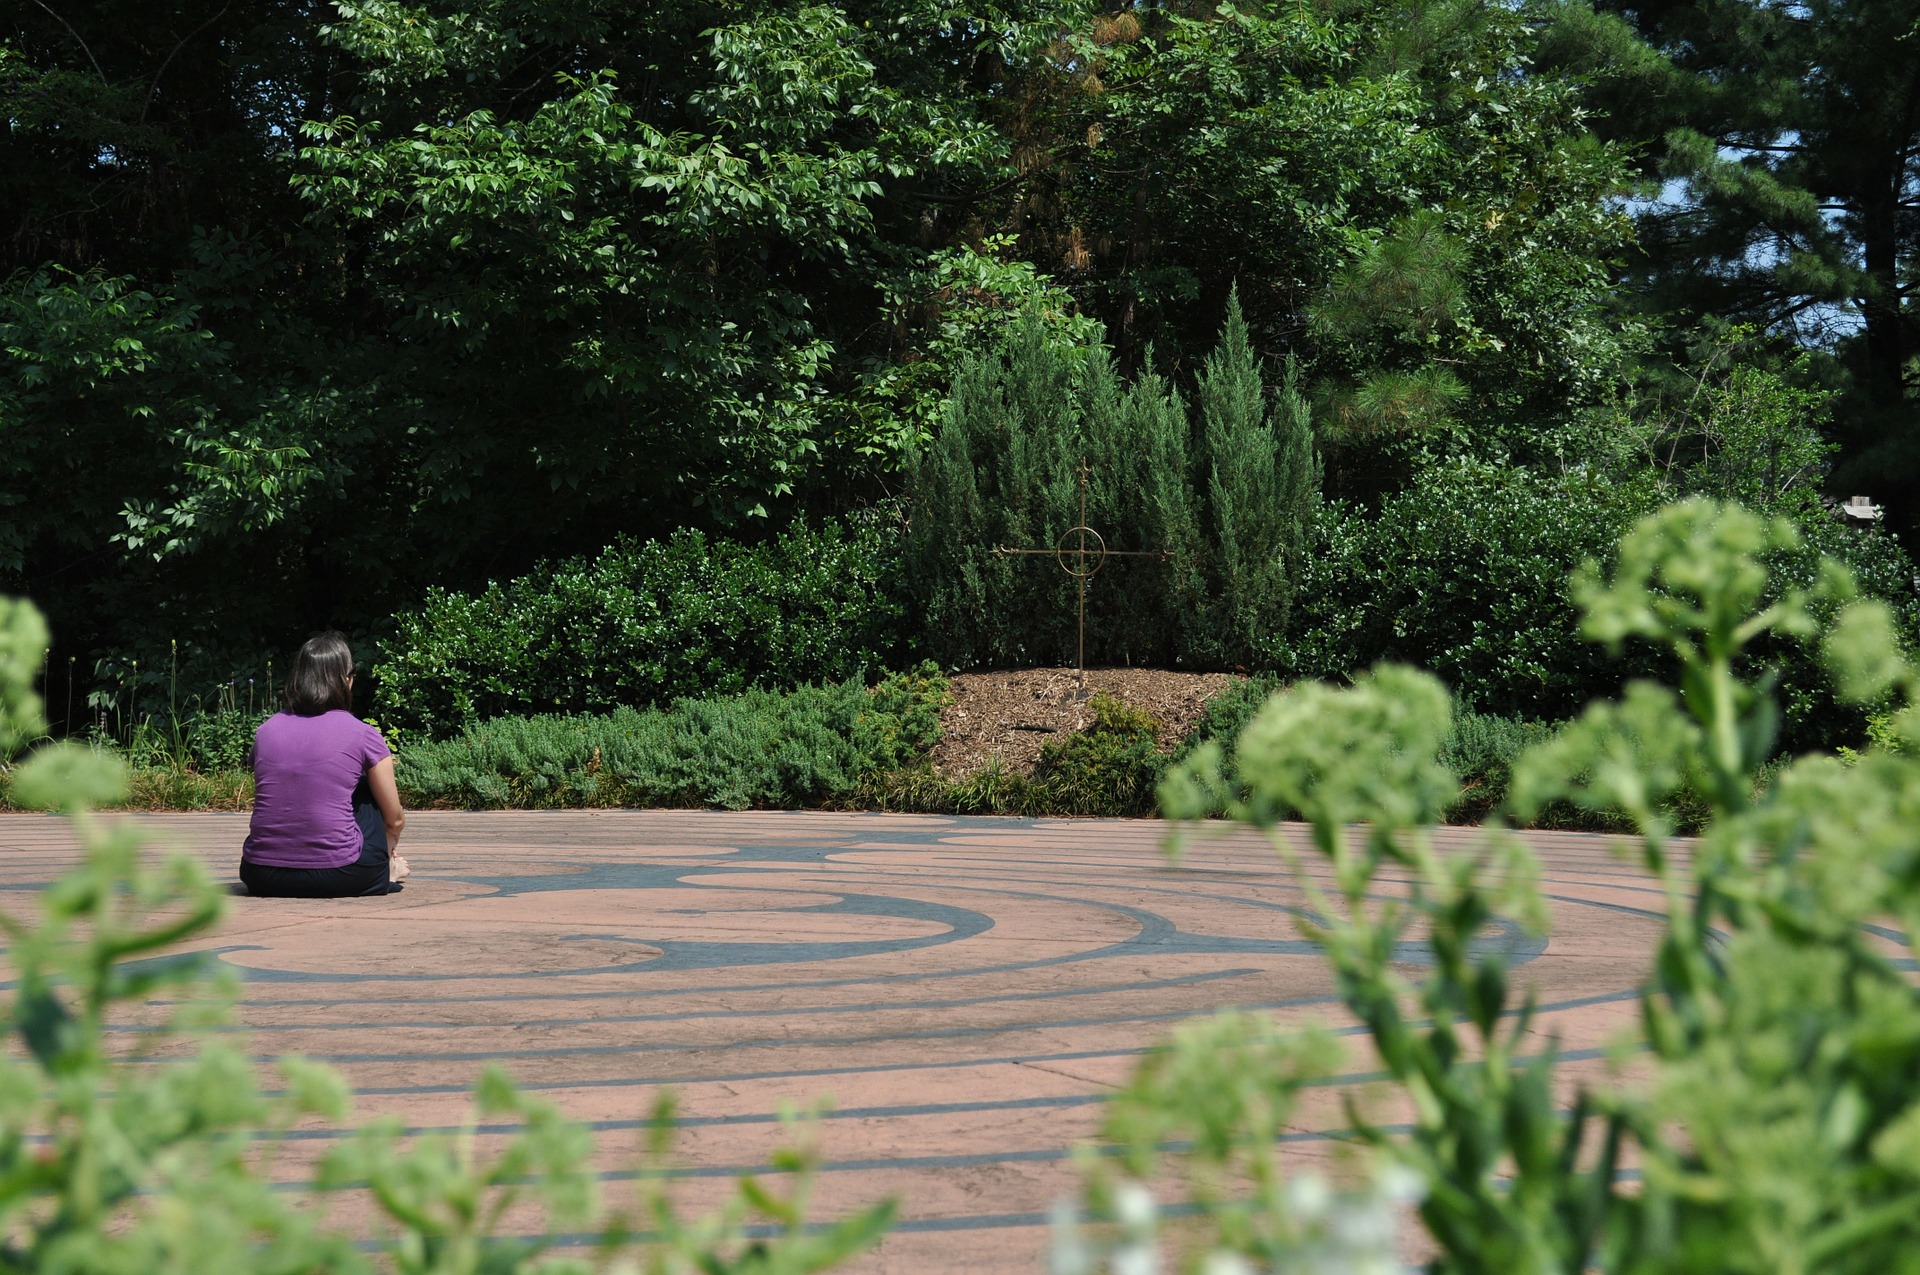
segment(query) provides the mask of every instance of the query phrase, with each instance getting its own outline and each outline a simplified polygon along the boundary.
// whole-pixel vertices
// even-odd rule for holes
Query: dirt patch
[[[935,771],[950,779],[962,779],[981,771],[996,757],[1003,769],[1031,775],[1045,742],[1060,739],[1086,727],[1093,720],[1088,701],[1077,698],[1077,675],[1072,668],[1044,668],[958,674],[951,677],[954,700],[942,713],[942,739],[931,752]],[[1137,668],[1088,669],[1086,677],[1088,695],[1103,691],[1130,706],[1145,711],[1160,724],[1160,745],[1169,749],[1192,730],[1209,699],[1239,679],[1228,673],[1193,673]]]

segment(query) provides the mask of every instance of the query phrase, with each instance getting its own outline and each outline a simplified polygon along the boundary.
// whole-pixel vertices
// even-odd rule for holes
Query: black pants
[[[353,794],[353,812],[364,843],[358,861],[332,868],[292,868],[253,863],[243,858],[238,874],[251,895],[260,897],[325,898],[370,896],[398,892],[403,884],[389,880],[389,849],[383,816],[373,801],[367,781],[363,777]]]

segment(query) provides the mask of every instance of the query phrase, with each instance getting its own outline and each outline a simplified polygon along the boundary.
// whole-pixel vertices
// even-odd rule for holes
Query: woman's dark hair
[[[338,632],[328,631],[311,637],[296,654],[286,683],[285,698],[287,710],[296,716],[317,716],[332,710],[350,710],[352,697],[348,679],[354,671],[352,653],[344,636]]]

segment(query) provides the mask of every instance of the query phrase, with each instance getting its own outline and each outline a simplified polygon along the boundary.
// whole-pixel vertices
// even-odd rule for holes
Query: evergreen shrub
[[[408,800],[428,805],[491,808],[674,806],[743,808],[817,805],[852,791],[865,772],[906,765],[938,739],[938,710],[947,695],[945,680],[930,665],[909,673],[891,675],[870,692],[858,679],[785,691],[751,689],[735,695],[681,700],[666,708],[639,710],[623,707],[609,713],[504,717],[473,724],[450,740],[412,742],[396,754],[396,779]]]
[[[952,779],[938,774],[924,758],[868,772],[843,804],[898,812],[1073,817],[1148,815],[1153,812],[1156,787],[1173,757],[1158,744],[1159,723],[1148,714],[1101,692],[1089,702],[1094,719],[1085,729],[1044,744],[1033,774],[1027,775],[992,764],[964,778]]]
[[[1234,681],[1207,700],[1200,717],[1176,750],[1176,756],[1182,759],[1202,744],[1217,741],[1228,748],[1268,698],[1286,685],[1285,679],[1269,674],[1258,674]]]
[[[898,532],[880,510],[844,522],[798,523],[764,543],[745,545],[682,529],[665,540],[617,542],[595,557],[563,561],[473,594],[434,589],[418,610],[397,617],[397,632],[376,666],[375,710],[384,723],[405,733],[444,737],[485,718],[542,713],[583,714],[657,705],[679,698],[849,679],[900,662],[903,607],[898,588]]]
[[[1438,762],[1460,780],[1460,793],[1444,812],[1448,823],[1476,823],[1504,802],[1510,789],[1513,765],[1527,749],[1546,740],[1554,733],[1555,725],[1481,713],[1457,707],[1449,734],[1438,752]]]
[[[1036,802],[1047,813],[1099,816],[1141,815],[1154,811],[1156,787],[1170,759],[1158,744],[1159,723],[1149,715],[1103,693],[1096,693],[1089,705],[1094,719],[1086,729],[1043,745],[1033,778]]]
[[[1579,639],[1570,576],[1583,560],[1607,561],[1616,538],[1669,493],[1650,473],[1635,481],[1575,471],[1559,474],[1461,459],[1421,470],[1406,488],[1372,508],[1336,502],[1323,507],[1300,588],[1301,610],[1292,633],[1268,646],[1271,665],[1293,677],[1342,678],[1383,659],[1415,665],[1435,673],[1462,702],[1477,712],[1537,722],[1571,719],[1590,699],[1615,693],[1625,680],[1651,669],[1652,648],[1635,644],[1614,655]],[[1912,561],[1896,540],[1877,531],[1847,527],[1809,496],[1777,510],[1797,527],[1796,537],[1768,553],[1769,579],[1777,595],[1812,587],[1828,558],[1847,565],[1864,593],[1890,604],[1904,642],[1920,631]],[[1796,641],[1764,636],[1742,652],[1744,671],[1777,668],[1785,748],[1832,748],[1864,738],[1865,709],[1835,699],[1811,649]],[[1834,608],[1815,605],[1815,615],[1824,623]]]
[[[1651,482],[1639,486],[1463,460],[1426,469],[1376,508],[1337,503],[1325,506],[1300,585],[1301,611],[1292,633],[1268,647],[1271,664],[1293,677],[1339,678],[1386,659],[1433,671],[1460,698],[1479,712],[1534,719],[1572,717],[1591,697],[1618,686],[1627,669],[1576,636],[1577,617],[1568,584],[1570,570],[1587,558],[1603,558],[1626,527],[1658,501]]]
[[[927,653],[949,668],[1073,663],[1077,651],[1076,584],[1049,559],[998,555],[995,548],[1052,548],[1081,522],[1079,465],[1088,465],[1085,519],[1112,551],[1173,553],[1171,558],[1110,559],[1087,587],[1086,657],[1090,663],[1227,667],[1252,661],[1263,642],[1286,627],[1320,478],[1307,407],[1290,378],[1270,395],[1235,298],[1220,342],[1198,380],[1198,427],[1178,389],[1151,368],[1123,386],[1105,347],[1064,341],[1038,319],[1020,323],[997,350],[962,365],[934,439],[912,462],[906,571]]]

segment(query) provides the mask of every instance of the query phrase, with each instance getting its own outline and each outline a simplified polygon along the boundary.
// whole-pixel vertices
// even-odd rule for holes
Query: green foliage
[[[262,422],[222,423],[220,409],[232,395],[230,353],[201,325],[194,305],[143,290],[130,278],[44,269],[0,288],[0,418],[9,422],[9,442],[0,483],[13,510],[0,534],[0,570],[19,573],[30,557],[113,541],[146,558],[191,550],[207,538],[258,530],[285,518],[293,495],[319,471],[303,447],[273,439]],[[22,500],[27,487],[39,488],[41,499]]]
[[[899,652],[904,607],[898,596],[897,533],[876,515],[813,527],[800,522],[766,543],[751,546],[683,530],[660,542],[622,540],[592,559],[568,560],[471,595],[435,589],[418,610],[399,616],[398,631],[376,668],[376,710],[388,724],[408,734],[443,736],[486,718],[540,712],[603,713],[618,706],[643,707],[681,698],[844,679],[886,666]]]
[[[1819,496],[1837,448],[1825,437],[1831,425],[1833,393],[1820,385],[1817,362],[1804,354],[1790,361],[1780,360],[1762,334],[1748,326],[1729,326],[1689,350],[1687,364],[1677,369],[1643,368],[1606,403],[1584,413],[1554,433],[1553,446],[1562,461],[1622,474],[1657,473],[1668,490],[1738,502],[1752,509],[1809,519],[1820,507]]]
[[[1456,708],[1451,730],[1437,754],[1440,764],[1460,779],[1462,791],[1446,812],[1447,823],[1473,823],[1503,805],[1510,787],[1513,765],[1526,751],[1550,737],[1555,728],[1549,724],[1497,716]]]
[[[1920,671],[1901,650],[1885,603],[1854,600],[1851,574],[1829,560],[1810,589],[1770,583],[1766,559],[1798,538],[1791,523],[1695,498],[1643,518],[1622,540],[1612,570],[1586,569],[1577,584],[1586,635],[1613,646],[1633,637],[1654,644],[1677,664],[1679,688],[1638,680],[1516,760],[1508,813],[1524,820],[1553,802],[1628,816],[1640,865],[1667,906],[1667,925],[1641,993],[1640,1048],[1609,1078],[1575,1081],[1559,1074],[1557,1042],[1533,1028],[1534,995],[1512,989],[1500,916],[1537,931],[1546,921],[1531,854],[1496,829],[1473,851],[1439,855],[1425,833],[1454,783],[1437,757],[1451,722],[1447,694],[1428,674],[1383,665],[1344,691],[1309,683],[1273,697],[1239,739],[1237,778],[1227,779],[1218,745],[1204,746],[1161,787],[1170,816],[1203,815],[1225,796],[1238,818],[1265,829],[1294,814],[1308,820],[1313,853],[1329,871],[1303,864],[1292,840],[1274,835],[1308,899],[1302,931],[1322,949],[1412,1123],[1403,1136],[1377,1124],[1357,1094],[1346,1104],[1356,1140],[1375,1160],[1412,1169],[1436,1272],[1797,1272],[1902,1269],[1916,1241],[1920,1176],[1910,1153],[1920,1085],[1920,997],[1890,944],[1911,950],[1920,926],[1911,808],[1920,796],[1920,760],[1878,747],[1849,763],[1817,754],[1790,763],[1763,789],[1751,783],[1780,721],[1767,681],[1742,680],[1742,656],[1759,638],[1819,640],[1839,695],[1856,703],[1899,697],[1890,728],[1907,747],[1920,737]],[[1301,1253],[1276,1165],[1261,1162],[1294,1092],[1336,1066],[1312,1046],[1226,1023],[1197,1031],[1143,1071],[1109,1122],[1124,1155],[1092,1171],[1087,1200],[1099,1216],[1122,1217],[1122,1194],[1153,1178],[1173,1131],[1195,1131],[1176,1147],[1204,1222],[1186,1237],[1211,1269],[1287,1268]],[[1700,803],[1703,837],[1684,851],[1672,843],[1674,799]],[[1428,953],[1426,973],[1412,977],[1401,949],[1416,942]],[[1204,1085],[1159,1083],[1174,1068],[1210,1077]],[[1829,624],[1814,606],[1845,605]]]
[[[995,552],[1079,544],[1070,533],[1084,519],[1111,551],[1172,557],[1110,558],[1088,584],[1086,659],[1093,663],[1230,665],[1250,661],[1263,640],[1285,628],[1320,475],[1306,407],[1289,380],[1270,403],[1236,303],[1200,386],[1201,428],[1196,439],[1181,395],[1151,368],[1123,388],[1104,345],[1077,346],[1038,320],[1022,321],[997,353],[968,362],[957,376],[938,435],[915,460],[910,477],[911,521],[904,555],[929,653],[949,667],[1074,662],[1079,642],[1076,583],[1049,558]],[[1081,509],[1078,466],[1088,465],[1085,509]]]
[[[592,499],[670,497],[683,485],[730,514],[754,512],[810,480],[830,431],[823,406],[843,344],[858,342],[823,302],[859,300],[867,323],[889,246],[875,223],[889,182],[990,160],[993,141],[936,68],[916,67],[928,97],[905,92],[888,40],[928,38],[922,30],[873,30],[832,4],[740,15],[723,22],[697,6],[554,15],[526,25],[512,5],[486,0],[425,18],[385,1],[350,5],[324,31],[368,82],[354,110],[307,122],[295,181],[319,224],[362,249],[358,272],[394,323],[447,358],[469,388],[443,383],[485,420],[488,450],[541,438],[536,468],[568,488],[594,479]],[[541,63],[578,69],[527,84],[505,49],[528,45],[578,53]],[[847,440],[855,451],[889,445],[889,437],[862,432]],[[468,272],[444,263],[488,263]]]
[[[849,805],[907,812],[1041,816],[1136,816],[1151,813],[1157,785],[1171,758],[1159,743],[1160,724],[1149,715],[1099,691],[1089,703],[1094,719],[1085,729],[1043,744],[1040,757],[1030,777],[992,763],[981,771],[957,780],[938,775],[927,762],[911,759],[900,765],[868,772],[847,799]]]
[[[1080,521],[1076,468],[1095,440],[1079,437],[1082,400],[1095,398],[1110,433],[1126,430],[1123,469],[1090,472],[1086,517],[1115,549],[1138,549],[1155,533],[1193,540],[1191,508],[1184,483],[1170,490],[1171,506],[1148,504],[1156,493],[1132,481],[1146,456],[1174,456],[1177,474],[1185,469],[1185,421],[1169,412],[1162,386],[1136,386],[1120,408],[1116,380],[1103,348],[1068,344],[1049,326],[1030,318],[1019,323],[996,354],[969,360],[955,377],[940,429],[929,447],[915,458],[910,476],[910,522],[904,557],[928,652],[951,669],[993,661],[1024,664],[1072,661],[1075,644],[1073,586],[1049,560],[997,556],[996,547],[1050,548]],[[1115,632],[1111,591],[1141,587],[1141,576],[1165,589],[1179,587],[1176,565],[1123,561],[1088,587],[1094,659],[1111,658],[1109,652],[1166,645],[1168,616],[1158,609]]]
[[[1236,679],[1206,701],[1199,719],[1177,749],[1177,756],[1182,759],[1203,743],[1214,742],[1230,748],[1254,715],[1274,693],[1286,684],[1284,679],[1270,674],[1257,675]]]
[[[1710,4],[1693,1],[1650,8],[1604,0],[1557,8],[1543,48],[1544,61],[1585,74],[1607,131],[1641,140],[1643,173],[1666,186],[1666,198],[1646,201],[1638,211],[1643,249],[1630,283],[1680,327],[1745,321],[1788,342],[1838,356],[1824,360],[1842,393],[1839,434],[1850,454],[1840,469],[1852,489],[1892,494],[1910,491],[1920,468],[1920,440],[1913,432],[1914,356],[1920,349],[1911,282],[1920,256],[1920,225],[1912,218],[1911,189],[1920,172],[1920,119],[1899,104],[1909,88],[1915,36],[1912,6],[1895,0],[1823,0],[1789,12],[1760,3]]]
[[[411,743],[396,756],[396,779],[408,799],[428,804],[479,807],[671,806],[788,807],[821,803],[851,792],[866,772],[905,765],[932,745],[938,734],[938,709],[947,696],[946,682],[930,664],[910,673],[891,675],[870,693],[859,679],[783,692],[752,690],[731,696],[679,700],[666,709],[621,708],[608,715],[503,717],[473,724],[444,741]]]
[[[1528,748],[1552,736],[1553,724],[1475,712],[1456,704],[1451,726],[1438,752],[1438,761],[1459,780],[1459,793],[1445,806],[1444,817],[1447,823],[1475,823],[1500,806],[1507,795],[1513,762]],[[1221,750],[1223,776],[1235,774],[1237,742],[1265,703],[1288,684],[1281,678],[1265,675],[1236,682],[1208,700],[1200,720],[1176,749],[1171,760],[1180,763],[1208,744]],[[1556,827],[1567,822],[1565,810],[1546,811]],[[1245,792],[1236,790],[1235,796],[1244,800]]]
[[[270,712],[218,709],[177,715],[162,723],[149,716],[133,723],[124,741],[111,741],[130,766],[141,769],[169,768],[207,773],[248,768],[255,734]]]
[[[929,451],[953,379],[1030,316],[1074,349],[1106,332],[1123,379],[1154,368],[1183,385],[1201,370],[1230,297],[1245,305],[1247,348],[1297,377],[1266,410],[1289,429],[1312,401],[1336,491],[1371,501],[1434,453],[1545,464],[1568,413],[1606,398],[1650,323],[1607,308],[1636,206],[1671,305],[1723,310],[1774,334],[1854,306],[1869,336],[1839,335],[1822,374],[1876,385],[1878,422],[1895,431],[1913,346],[1909,228],[1896,171],[1915,163],[1903,121],[1833,102],[1897,103],[1907,20],[1884,0],[1815,5],[1805,22],[1746,3],[1709,23],[1698,5],[1615,15],[1437,0],[1101,13],[1043,0],[958,12],[919,0],[733,9],[679,0],[528,7],[519,0],[300,7],[236,0],[207,21],[183,8],[104,0],[79,12],[28,4],[0,25],[0,330],[0,573],[41,586],[71,656],[147,663],[175,636],[202,654],[205,685],[323,625],[374,638],[431,586],[461,592],[615,540],[840,511],[893,489],[908,452]],[[1168,397],[1115,392],[1116,434],[1091,415],[1083,444],[1120,491],[1142,491],[1124,534],[1200,552],[1169,566],[1117,563],[1094,587],[1120,657],[1152,648],[1222,665],[1275,622],[1270,536],[1222,533],[1223,510],[1270,505],[1255,464],[1204,455],[1204,403],[1175,431]],[[1622,202],[1634,155],[1694,182],[1694,202]],[[1206,596],[1239,618],[1177,632],[1145,617],[1159,599]],[[1061,626],[1031,635],[966,635],[967,649],[1064,650]],[[1854,395],[1840,396],[1840,439],[1857,457],[1875,438]],[[1184,447],[1189,491],[1144,491]],[[1163,457],[1129,446],[1179,433]]]
[[[1098,322],[1075,311],[1072,295],[1029,262],[1011,257],[1012,236],[999,235],[937,251],[925,267],[889,289],[895,329],[903,334],[902,344],[921,347],[910,361],[872,356],[858,388],[841,409],[857,416],[855,452],[892,459],[914,455],[933,441],[951,384],[962,365],[976,352],[1001,345],[1021,321],[1037,319],[1051,331],[1054,339],[1071,347],[1096,345],[1102,336]]]
[[[1095,720],[1084,730],[1044,744],[1033,777],[1033,803],[1053,813],[1093,816],[1137,815],[1152,811],[1156,786],[1169,758],[1158,744],[1159,724],[1149,715],[1100,692],[1088,704]]]
[[[637,1245],[629,1221],[601,1222],[591,1134],[490,1070],[477,1087],[474,1112],[459,1133],[410,1137],[392,1118],[361,1128],[322,1161],[313,1189],[368,1191],[382,1227],[371,1254],[274,1181],[283,1136],[300,1120],[345,1118],[349,1089],[336,1072],[292,1057],[278,1062],[279,1097],[264,1096],[243,1039],[205,1029],[228,1023],[236,982],[204,953],[170,954],[168,949],[211,933],[226,901],[195,855],[151,853],[132,824],[100,825],[85,810],[124,791],[124,770],[110,753],[55,743],[39,750],[14,775],[14,795],[69,812],[83,847],[80,865],[41,893],[33,920],[0,913],[12,978],[0,1017],[16,1044],[0,1055],[0,1266],[10,1271],[98,1275],[352,1275],[379,1270],[421,1275],[577,1275],[627,1259],[654,1275],[808,1275],[868,1249],[890,1223],[893,1205],[882,1202],[816,1229],[806,1221],[818,1155],[806,1138],[773,1158],[794,1184],[785,1198],[748,1176],[719,1213],[682,1222],[660,1174],[643,1175],[640,1205],[655,1233]],[[30,605],[0,602],[0,724],[14,741],[41,733],[38,708],[28,689],[44,655],[45,625]],[[593,1259],[551,1256],[558,1233],[597,1225]],[[671,1106],[660,1107],[649,1131],[653,1161],[662,1162],[671,1138]],[[476,1126],[483,1120],[511,1131],[479,1143]],[[118,1048],[133,1016],[140,1048]]]
[[[806,505],[823,512],[871,495],[915,437],[976,325],[1006,300],[1058,294],[1033,264],[976,242],[972,209],[1013,169],[994,85],[1058,31],[1057,0],[996,6],[960,17],[932,5],[815,5],[739,13],[682,1],[529,7],[515,0],[298,6],[243,0],[204,13],[112,0],[77,12],[30,4],[0,25],[0,409],[9,449],[0,462],[0,573],[44,587],[68,653],[133,656],[176,637],[221,649],[209,683],[254,654],[332,625],[366,635],[432,584],[461,589],[629,534],[735,527]]]
[[[1587,129],[1578,79],[1532,66],[1537,29],[1530,11],[1439,0],[1382,0],[1336,7],[1254,6],[1202,11],[1161,7],[1080,36],[1066,65],[1077,88],[1046,115],[1057,162],[1032,180],[1061,204],[1032,231],[1088,245],[1086,260],[1071,259],[1079,291],[1133,351],[1149,343],[1194,363],[1220,304],[1237,284],[1258,347],[1297,354],[1328,440],[1451,425],[1469,445],[1530,455],[1533,427],[1598,394],[1622,357],[1622,327],[1604,312],[1614,258],[1630,228],[1614,201],[1628,176],[1624,151],[1596,143]]]
[[[1212,558],[1206,586],[1211,605],[1192,631],[1187,644],[1202,663],[1242,663],[1289,627],[1295,584],[1303,571],[1307,540],[1319,498],[1321,476],[1308,406],[1298,391],[1293,365],[1270,406],[1236,290],[1231,294],[1219,348],[1208,358],[1197,384],[1204,452],[1207,542]],[[1211,647],[1201,639],[1203,634],[1215,637]]]
[[[1828,394],[1796,387],[1762,368],[1740,366],[1733,368],[1693,422],[1701,458],[1684,473],[1683,489],[1760,510],[1776,510],[1791,503],[1810,508],[1836,449],[1822,437],[1815,426],[1827,418]]]
[[[1405,491],[1385,498],[1377,509],[1338,504],[1327,507],[1301,586],[1302,611],[1293,633],[1269,649],[1278,669],[1297,676],[1339,677],[1370,661],[1398,660],[1431,670],[1475,711],[1547,722],[1571,717],[1593,696],[1611,693],[1627,677],[1649,670],[1646,648],[1634,644],[1616,661],[1578,638],[1570,572],[1585,559],[1604,560],[1631,521],[1656,503],[1665,491],[1648,468],[1570,470],[1557,474],[1462,461],[1422,470]],[[1799,534],[1768,552],[1769,577],[1780,591],[1812,588],[1824,555],[1848,563],[1865,591],[1893,604],[1907,642],[1920,630],[1910,559],[1892,537],[1842,526],[1804,487],[1788,487],[1773,506],[1794,520]],[[1830,747],[1858,740],[1864,719],[1859,709],[1835,701],[1808,647],[1767,637],[1742,654],[1748,666],[1777,668],[1787,747]],[[1724,451],[1713,451],[1708,466],[1737,485],[1764,481],[1762,458],[1735,465]],[[1744,430],[1728,407],[1728,432]],[[1815,612],[1824,622],[1834,608],[1816,604]],[[1706,476],[1694,465],[1681,476]]]
[[[1618,685],[1622,672],[1577,638],[1567,574],[1584,559],[1604,555],[1631,520],[1655,502],[1653,487],[1572,473],[1559,476],[1462,460],[1421,471],[1404,492],[1385,498],[1377,509],[1335,504],[1327,509],[1300,585],[1301,611],[1292,634],[1268,648],[1281,671],[1300,676],[1336,677],[1379,660],[1401,660],[1431,670],[1477,711],[1546,720],[1572,716],[1591,696]]]
[[[23,745],[35,739],[45,728],[42,703],[34,688],[49,637],[43,616],[28,603],[12,599],[0,599],[0,755],[10,759]]]

